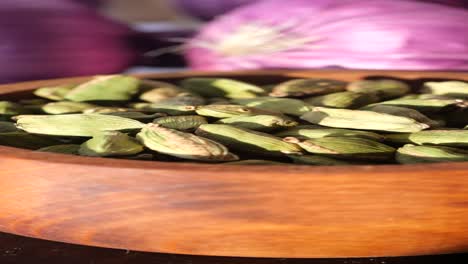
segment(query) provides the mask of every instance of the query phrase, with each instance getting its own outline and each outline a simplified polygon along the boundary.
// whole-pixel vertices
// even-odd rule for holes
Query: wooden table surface
[[[210,257],[182,255],[151,253],[109,249],[76,245],[35,239],[3,233],[0,233],[0,264],[21,263],[45,263],[52,264],[56,263],[77,264],[145,264],[149,263],[153,264],[307,264],[404,264],[427,264],[468,263],[468,254],[441,255],[431,256],[405,257],[379,258],[327,259],[306,259],[248,258]]]

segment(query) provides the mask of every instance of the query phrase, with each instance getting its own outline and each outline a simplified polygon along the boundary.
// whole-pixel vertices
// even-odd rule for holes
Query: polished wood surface
[[[448,253],[468,251],[468,163],[417,165],[342,166],[338,167],[289,166],[233,166],[187,163],[170,163],[81,157],[47,153],[39,153],[7,147],[0,148],[0,230],[21,235],[87,245],[146,251],[207,255],[263,257],[343,257],[415,255]],[[319,77],[350,80],[373,76],[389,76],[405,78],[440,78],[468,80],[468,73],[333,71],[283,72],[204,73],[208,76],[225,75],[266,83],[290,77]],[[85,79],[65,79],[0,86],[0,98],[16,98],[39,86]],[[191,75],[191,73],[144,76],[172,80]]]

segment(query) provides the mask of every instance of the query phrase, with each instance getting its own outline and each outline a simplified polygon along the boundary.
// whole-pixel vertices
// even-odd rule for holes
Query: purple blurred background
[[[460,18],[467,14],[468,0],[400,0],[388,1],[388,10],[378,10],[367,1],[317,0],[313,1],[251,0],[141,0],[137,1],[115,0],[1,0],[0,5],[0,83],[4,83],[62,77],[127,72],[184,70],[192,68],[204,70],[226,70],[268,68],[315,68],[345,65],[352,57],[362,63],[371,60],[348,50],[360,50],[358,44],[349,41],[352,36],[359,36],[361,43],[381,41],[383,47],[398,38],[399,46],[372,54],[373,64],[351,64],[350,68],[364,66],[386,69],[406,68],[406,64],[394,59],[406,57],[413,61],[425,61],[426,64],[414,64],[418,70],[433,69],[465,70],[468,63],[468,30],[460,22]],[[317,48],[317,41],[307,40],[313,38],[328,39],[332,37],[341,41],[330,42],[322,41],[318,51],[311,51]],[[343,29],[333,31],[334,36],[325,34],[343,21],[352,21]],[[322,10],[316,14],[288,14],[293,9],[301,10]],[[287,28],[292,16],[304,19],[294,22],[294,30]],[[261,1],[268,2],[269,10],[256,9]],[[369,10],[369,17],[355,11],[357,6],[362,10]],[[446,21],[437,21],[438,14],[446,14]],[[422,50],[409,50],[409,46],[414,47],[417,41]],[[407,21],[398,25],[394,21]],[[328,51],[331,47],[335,48],[333,52]],[[308,5],[304,9],[298,5]],[[323,54],[319,59],[316,53]]]

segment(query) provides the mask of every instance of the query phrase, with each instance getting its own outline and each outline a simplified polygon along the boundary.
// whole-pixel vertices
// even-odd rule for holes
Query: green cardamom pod
[[[13,116],[23,114],[27,114],[32,112],[23,106],[19,104],[7,101],[0,101],[0,117],[3,119],[8,119]]]
[[[199,106],[196,108],[196,112],[198,115],[217,118],[227,118],[237,116],[247,116],[263,114],[270,114],[272,112],[256,108],[237,105],[206,105],[204,106]]]
[[[413,133],[396,134],[392,134],[384,135],[387,142],[399,144],[406,144],[410,143],[418,145],[440,145],[445,146],[464,147],[468,147],[468,131],[461,129],[440,129],[438,130],[430,130]]]
[[[390,105],[404,107],[413,109],[425,114],[428,113],[436,113],[454,108],[463,103],[463,101],[458,99],[402,99],[398,98],[393,100],[385,101],[374,104],[375,105]]]
[[[388,79],[380,79],[378,80],[361,80],[349,83],[349,85],[345,88],[349,91],[363,93],[370,93],[375,94],[382,100],[387,100],[403,96],[411,91],[410,86],[404,82],[396,80]]]
[[[376,94],[372,93],[361,93],[346,91],[342,92],[338,92],[320,96],[312,97],[304,99],[305,103],[316,106],[320,106],[336,108],[344,108],[353,109],[361,107],[370,104],[378,102],[380,98]]]
[[[91,80],[75,87],[65,95],[65,99],[76,102],[91,101],[126,101],[131,100],[134,95],[138,92],[140,83],[139,79],[133,77],[120,75],[108,75],[104,76],[96,76]]]
[[[63,85],[48,87],[44,87],[36,89],[33,93],[37,96],[40,97],[54,101],[60,101],[65,99],[65,95],[73,89],[77,85],[73,84],[66,84],[68,85]]]
[[[444,81],[442,82],[425,82],[423,86],[422,92],[428,93],[436,95],[441,95],[459,99],[468,99],[468,82],[458,81]]]
[[[345,91],[346,83],[341,81],[326,79],[294,79],[284,82],[280,83],[274,87],[269,95],[276,97],[298,97],[319,95],[332,93],[336,92]]]
[[[48,103],[44,105],[41,107],[42,111],[48,114],[60,114],[79,113],[85,111],[83,110],[92,109],[96,107],[97,106],[90,104],[81,102],[61,101],[60,102],[56,102]]]
[[[219,142],[234,150],[265,155],[302,154],[300,147],[292,143],[285,142],[280,138],[268,134],[234,126],[221,124],[203,124],[194,132],[198,135],[206,137]]]
[[[308,104],[301,100],[289,98],[264,97],[263,97],[256,97],[258,98],[244,99],[234,99],[232,100],[234,103],[242,105],[279,113],[291,115],[295,116],[299,116],[303,114],[312,110],[312,106],[308,105]]]
[[[143,112],[145,112],[146,111],[131,108],[109,107],[94,107],[96,108],[92,108],[84,110],[83,113],[88,114],[94,113],[111,115],[143,121],[149,121],[159,117],[165,116],[168,114],[162,113],[155,113],[153,112],[149,114]]]
[[[398,149],[397,150],[395,157],[397,161],[402,164],[426,163],[441,162],[457,162],[468,161],[468,151],[466,150],[457,148],[440,146],[417,146],[408,144]]]
[[[324,138],[309,139],[301,142],[295,138],[285,138],[284,140],[288,142],[297,142],[297,144],[305,150],[310,153],[318,154],[338,159],[353,160],[363,160],[374,161],[391,160],[394,155],[395,149],[391,147],[373,140],[363,138],[341,137],[322,137]]]
[[[423,99],[421,98],[420,98],[420,94],[413,94],[412,93],[405,95],[397,98],[401,99]],[[393,99],[395,98],[391,98],[389,99]],[[428,99],[430,98],[426,98],[424,99]]]
[[[356,130],[335,128],[319,127],[312,127],[305,125],[306,126],[301,126],[290,128],[286,130],[274,134],[279,137],[294,137],[306,139],[310,139],[326,137],[332,136],[333,137],[351,137],[366,138],[372,140],[381,141],[385,140],[383,136],[373,132]]]
[[[18,132],[19,130],[15,125],[15,123],[11,122],[4,121],[0,121],[0,133],[11,132]]]
[[[196,111],[197,107],[192,105],[177,105],[168,103],[164,103],[158,102],[160,103],[134,103],[130,104],[130,107],[135,108],[133,109],[139,110],[156,113],[164,113],[170,115],[188,115],[195,114],[195,109]]]
[[[104,114],[108,113],[123,112],[134,111],[136,110],[131,108],[115,107],[109,107],[95,106],[95,107],[83,110],[82,112],[86,114],[90,114],[95,113]]]
[[[143,151],[144,149],[142,145],[135,139],[123,133],[115,131],[105,131],[94,134],[92,138],[82,144],[81,145],[78,151],[80,155],[89,156],[99,156],[103,157],[110,156],[121,156],[134,155]]]
[[[144,110],[139,110],[131,108],[108,107],[97,107],[95,108],[87,109],[82,112],[86,114],[92,113],[96,113],[110,115],[119,116],[121,117],[133,119],[141,121],[150,121],[154,119],[160,117],[168,115],[164,113],[149,113],[151,114],[144,113]]]
[[[79,154],[78,151],[80,149],[80,145],[76,144],[63,144],[61,145],[55,145],[42,148],[41,148],[36,151],[45,152],[49,152],[53,153],[66,154],[77,155]]]
[[[183,93],[187,93],[187,90],[181,88],[177,86],[170,83],[160,81],[148,80],[140,80],[140,90],[142,91],[139,97],[140,100],[152,103],[158,102],[175,97]]]
[[[186,93],[186,90],[180,88],[174,87],[162,87],[160,88],[155,88],[149,91],[145,92],[140,95],[140,100],[154,103],[163,101],[177,96],[178,95],[182,93]]]
[[[207,161],[217,162],[218,161],[227,161],[238,160],[237,156],[229,152],[227,148],[221,144],[211,140],[202,137],[172,129],[162,127],[158,124],[148,124],[137,135],[137,139],[147,147],[150,149],[160,153],[185,159]]]
[[[40,136],[26,133],[21,131],[14,132],[6,132],[0,133],[0,145],[10,146],[13,147],[29,149],[34,150],[49,146],[54,145],[60,144],[60,141],[50,138]]]
[[[309,165],[322,165],[326,166],[345,165],[349,165],[352,164],[346,161],[340,160],[324,156],[316,155],[291,155],[287,156],[296,164]]]
[[[302,119],[314,124],[318,124],[323,126],[339,128],[345,128],[365,130],[370,130],[394,132],[415,132],[429,128],[429,125],[418,122],[411,118],[370,111],[342,109],[338,109],[319,107],[315,107],[312,111],[307,113],[300,117]]]
[[[414,109],[409,108],[390,105],[372,105],[361,108],[361,110],[373,111],[374,112],[390,114],[391,115],[407,117],[428,125],[431,127],[439,127],[444,125],[437,121],[431,119],[425,115]]]
[[[399,133],[397,134],[384,134],[385,142],[388,143],[399,145],[402,145],[412,143],[412,139],[411,141],[409,138],[413,133]]]
[[[160,108],[176,109],[186,107],[188,106],[193,107],[205,104],[206,100],[202,97],[198,95],[191,93],[186,92],[182,92],[173,97],[167,98],[166,99],[151,103],[137,103],[129,104],[134,108],[150,110],[156,110]],[[175,114],[182,114],[175,111],[174,115]],[[173,113],[168,113],[171,114]]]
[[[111,115],[93,114],[67,114],[65,115],[21,115],[16,117],[17,127],[29,133],[49,135],[66,136],[73,136],[90,137],[99,132],[106,131],[134,131],[142,128],[144,124],[135,120]]]
[[[166,115],[167,114],[160,113],[146,114],[141,112],[135,111],[116,111],[118,112],[113,112],[103,113],[101,114],[117,116],[125,118],[137,120],[142,122],[145,121],[151,121],[155,119],[156,118],[165,117]]]
[[[165,104],[184,105],[191,105],[196,106],[203,105],[207,102],[204,98],[194,94],[188,93],[182,93],[177,96],[163,100],[155,104],[161,103],[159,104]]]
[[[215,123],[234,125],[233,126],[259,131],[263,131],[266,132],[276,130],[280,128],[284,128],[296,126],[298,123],[290,118],[278,116],[270,115],[255,115],[253,116],[236,116],[219,120]]]
[[[200,125],[209,123],[205,120],[207,119],[201,116],[193,115],[184,116],[180,115],[182,116],[171,116],[161,117],[154,120],[153,119],[153,123],[158,124],[164,127],[179,130],[185,131],[188,130],[193,130],[199,127]]]
[[[238,98],[252,98],[266,93],[264,89],[255,85],[240,81],[231,79],[223,78],[189,78],[181,81],[181,86],[186,89],[206,97],[215,97]]]
[[[412,98],[413,99],[441,99],[446,100],[455,99],[445,95],[429,94],[417,94],[416,97]],[[400,99],[404,99],[402,96]],[[407,98],[405,99],[409,99],[411,98]]]

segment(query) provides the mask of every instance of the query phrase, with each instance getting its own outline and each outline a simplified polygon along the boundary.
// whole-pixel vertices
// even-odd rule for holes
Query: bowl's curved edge
[[[223,166],[191,163],[181,164],[81,157],[35,152],[7,147],[0,147],[0,216],[0,230],[7,232],[39,238],[78,244],[145,251],[201,255],[260,257],[365,257],[454,253],[468,251],[468,163],[461,163],[395,166],[391,165],[339,167],[277,166]],[[10,87],[16,91],[26,91],[50,81],[28,83]],[[451,78],[468,78],[466,73],[436,73]],[[164,75],[143,75],[152,78],[177,78],[181,75],[172,73]],[[310,72],[281,72],[296,77],[311,76]],[[418,72],[402,72],[404,76],[420,77]],[[336,71],[320,71],[321,75],[341,73]],[[383,74],[367,70],[365,74]],[[348,73],[360,77],[360,72]],[[226,73],[227,77],[240,73]],[[218,73],[203,73],[207,75],[218,75]],[[256,76],[260,72],[249,72]]]
[[[466,166],[461,164],[431,171],[421,166],[414,170],[407,168],[395,171],[386,166],[379,169],[361,167],[354,170],[321,167],[314,170],[298,168],[268,170],[264,166],[243,171],[239,169],[221,169],[196,170],[192,165],[176,170],[165,167],[129,167],[119,164],[119,160],[106,163],[61,162],[3,157],[0,161],[0,168],[9,163],[11,169],[0,172],[0,230],[33,237],[78,244],[143,251],[201,255],[260,257],[364,257],[437,254],[468,251],[468,186]]]

